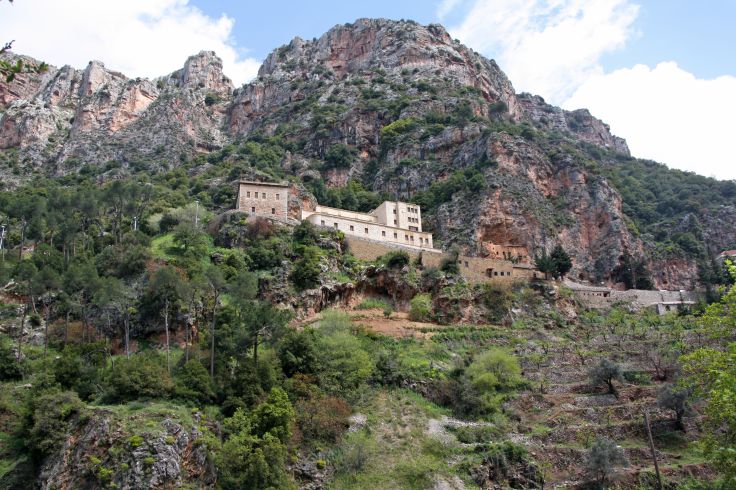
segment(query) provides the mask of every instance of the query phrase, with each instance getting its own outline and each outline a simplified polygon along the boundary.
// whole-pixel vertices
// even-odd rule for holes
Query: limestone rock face
[[[188,58],[180,70],[153,80],[128,78],[93,60],[82,70],[66,66],[40,75],[22,75],[11,87],[0,83],[0,154],[2,158],[55,175],[78,171],[84,164],[115,169],[99,176],[103,180],[124,172],[157,171],[251,137],[273,138],[286,144],[279,166],[283,174],[337,188],[357,179],[370,189],[396,199],[408,200],[462,174],[475,175],[483,190],[458,189],[431,213],[424,214],[426,228],[434,233],[436,246],[461,246],[466,253],[484,255],[499,250],[525,249],[529,254],[560,242],[573,256],[574,279],[611,283],[610,275],[624,254],[645,258],[657,287],[690,287],[699,277],[695,259],[660,255],[651,236],[640,236],[624,212],[621,195],[605,176],[604,165],[625,165],[631,154],[624,140],[612,134],[608,126],[584,109],[569,111],[547,104],[541,97],[517,92],[497,64],[452,39],[442,26],[381,19],[360,19],[351,24],[337,25],[315,40],[295,39],[266,56],[256,79],[236,89],[222,71],[222,62],[213,52],[203,51]],[[695,233],[714,255],[736,243],[736,204],[717,211],[696,213],[682,224],[684,233]],[[314,207],[314,197],[302,187],[293,189],[288,214],[298,219],[300,208]],[[349,147],[350,157],[338,165],[326,165],[326,156],[335,148]],[[6,172],[1,166],[0,174],[8,186],[23,179],[26,172]],[[261,179],[265,175],[254,161],[244,172]],[[211,185],[232,185],[221,177]],[[239,157],[236,151],[227,158],[232,165]]]
[[[220,148],[228,139],[221,131],[225,117],[224,104],[228,103],[233,84],[222,72],[222,61],[213,53],[204,51],[187,59],[183,69],[157,80],[131,79],[120,73],[107,69],[101,61],[91,61],[83,71],[66,66],[59,69],[52,67],[43,75],[22,75],[19,82],[8,86],[0,83],[0,149],[18,148],[23,150],[25,162],[38,167],[44,166],[58,173],[76,170],[83,162],[98,165],[111,161],[130,162],[143,160],[163,165],[182,156]]]

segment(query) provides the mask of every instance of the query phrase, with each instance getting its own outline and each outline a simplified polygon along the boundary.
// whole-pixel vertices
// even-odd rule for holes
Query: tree
[[[295,286],[301,289],[309,289],[313,288],[319,284],[320,275],[322,271],[320,267],[320,255],[317,247],[304,247],[302,255],[294,264],[290,277]]]
[[[294,411],[286,393],[279,388],[272,388],[267,400],[262,403],[251,413],[247,413],[242,409],[238,409],[232,417],[225,420],[224,427],[228,436],[215,457],[220,476],[219,484],[226,490],[247,488],[256,489],[289,488],[288,478],[284,470],[287,452],[286,444],[291,434],[290,429],[294,419]]]
[[[614,381],[623,382],[623,373],[620,365],[607,359],[601,359],[598,365],[592,367],[589,373],[589,378],[593,386],[598,386],[602,384],[606,385],[608,389],[608,393],[618,397],[618,393],[613,383]]]
[[[123,329],[123,339],[126,356],[130,357],[130,328],[132,315],[136,312],[134,291],[120,280],[113,277],[105,277],[97,281],[98,285],[94,293],[92,301],[101,311],[106,320],[107,325],[108,335],[114,334],[115,328],[113,324],[122,323]]]
[[[148,285],[148,295],[155,300],[159,307],[159,311],[164,323],[166,343],[167,372],[171,374],[170,351],[170,323],[173,313],[178,310],[185,293],[183,289],[183,279],[177,271],[171,267],[167,266],[159,269],[153,274]]]
[[[550,258],[554,266],[554,270],[553,274],[555,278],[562,278],[572,269],[572,260],[565,250],[558,243],[555,247],[550,255]]]
[[[731,286],[720,302],[709,305],[702,318],[707,332],[716,340],[730,340],[725,345],[698,349],[682,357],[684,380],[685,384],[692,389],[694,396],[704,399],[704,410],[706,433],[704,438],[705,454],[723,474],[728,484],[736,484],[736,406],[736,342],[731,341],[736,321],[736,286]],[[736,267],[729,261],[728,266],[730,274],[736,279]]]
[[[210,332],[210,376],[214,378],[215,348],[215,332],[217,317],[217,312],[221,295],[227,286],[224,276],[221,270],[215,266],[210,266],[205,271],[205,279],[212,295],[213,300],[212,317]]]
[[[39,296],[44,307],[44,357],[48,352],[50,312],[52,303],[61,284],[61,279],[58,273],[52,267],[44,267],[35,274],[33,280],[34,284],[33,289]]]
[[[691,390],[680,388],[671,384],[662,386],[659,391],[658,396],[658,404],[661,409],[674,411],[676,419],[676,427],[680,430],[685,430],[683,422],[683,417],[691,413],[692,409],[690,401],[692,395]]]
[[[549,275],[556,279],[563,278],[569,272],[572,267],[572,262],[570,257],[564,249],[558,243],[554,248],[551,254],[548,255],[544,249],[540,255],[535,255],[535,265],[537,269],[545,274],[545,279],[547,279]]]
[[[535,260],[535,267],[541,272],[545,273],[545,279],[548,279],[549,274],[554,275],[555,271],[555,264],[551,257],[543,249],[541,255],[535,255],[534,262]]]
[[[624,467],[628,465],[628,461],[622,448],[609,439],[604,437],[597,437],[590,448],[587,455],[586,462],[586,473],[601,486],[605,485],[608,479],[616,472],[619,467]]]
[[[25,320],[33,302],[33,280],[38,271],[33,263],[27,260],[21,260],[16,266],[13,274],[18,283],[20,294],[26,296],[26,300],[22,314],[18,337],[17,349],[18,363],[22,358],[22,345],[23,333],[25,325]]]

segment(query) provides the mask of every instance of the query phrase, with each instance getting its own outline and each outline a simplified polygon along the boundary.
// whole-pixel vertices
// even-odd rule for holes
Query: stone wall
[[[288,218],[288,187],[275,185],[266,183],[255,183],[241,182],[239,186],[237,200],[237,210],[253,215],[283,218]]]
[[[469,283],[476,284],[494,281],[510,281],[516,279],[525,279],[534,278],[535,270],[524,267],[518,267],[510,262],[484,258],[464,256],[460,255],[458,264],[460,273]],[[387,243],[351,236],[346,236],[349,249],[354,256],[362,260],[371,261],[391,251],[403,250],[408,253],[412,260],[416,260],[421,255],[423,266],[439,268],[444,260],[450,257],[448,253],[437,250],[423,249],[416,247],[409,247]]]
[[[607,308],[621,302],[626,303],[635,308],[655,308],[659,314],[663,314],[685,306],[693,305],[701,299],[702,294],[696,291],[683,291],[639,290],[633,289],[624,291],[620,291],[607,288],[586,286],[573,283],[568,281],[566,285],[572,289],[576,296],[580,300],[587,306],[593,308]]]

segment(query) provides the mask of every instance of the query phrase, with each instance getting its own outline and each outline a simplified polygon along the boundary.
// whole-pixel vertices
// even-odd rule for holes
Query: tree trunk
[[[130,325],[130,321],[127,317],[127,315],[124,319],[124,325],[125,347],[126,357],[129,358],[130,356],[129,343]]]
[[[168,372],[171,373],[170,358],[170,350],[169,327],[169,302],[170,301],[166,300],[164,310],[165,331],[166,337],[166,346],[167,368]]]
[[[48,349],[49,324],[50,308],[49,304],[45,300],[44,304],[45,322],[44,320],[45,327],[44,350],[44,357],[47,357]]]
[[[259,341],[258,336],[258,332],[256,331],[254,338],[253,350],[254,354],[254,364],[257,369],[258,363],[258,347]]]
[[[210,373],[212,378],[214,378],[214,372],[215,350],[215,336],[216,318],[217,310],[219,295],[215,295],[213,311],[213,315],[211,325],[211,341],[210,364]]]
[[[23,309],[22,319],[21,320],[20,329],[18,337],[17,356],[18,363],[20,364],[22,357],[22,344],[23,332],[28,309],[27,303]]]
[[[22,254],[25,242],[25,225],[24,225],[22,226],[21,227],[21,240],[18,255],[18,260],[22,260]]]
[[[69,320],[70,314],[71,312],[68,310],[66,313],[65,317],[64,334],[64,338],[63,345],[66,346],[68,341]]]

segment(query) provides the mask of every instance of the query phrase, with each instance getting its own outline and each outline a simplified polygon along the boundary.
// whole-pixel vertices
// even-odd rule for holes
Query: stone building
[[[302,210],[302,220],[306,220],[317,226],[330,227],[341,231],[346,234],[379,242],[397,244],[407,247],[413,247],[423,249],[433,249],[432,234],[422,231],[421,216],[421,211],[418,205],[396,201],[386,201],[369,213],[361,213],[317,205],[314,210]]]
[[[236,205],[237,210],[253,215],[260,216],[269,216],[283,218],[287,218],[288,212],[288,186],[276,183],[245,181],[240,181],[239,184]]]

